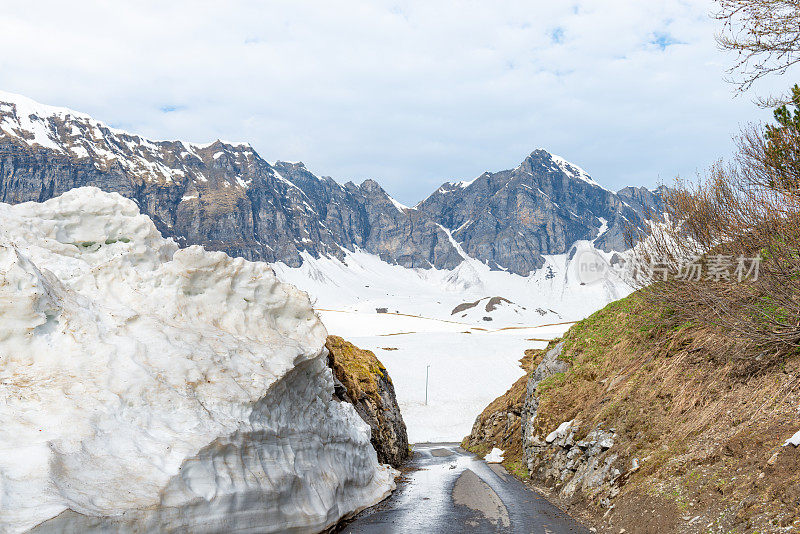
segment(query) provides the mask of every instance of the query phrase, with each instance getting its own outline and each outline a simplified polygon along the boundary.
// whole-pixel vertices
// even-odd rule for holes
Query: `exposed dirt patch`
[[[473,308],[477,306],[481,301],[482,299],[477,300],[477,301],[469,303],[463,303],[458,305],[452,310],[451,315],[454,315]]]
[[[502,297],[491,297],[487,302],[485,306],[485,312],[491,312],[493,311],[502,303],[514,304],[509,300]]]

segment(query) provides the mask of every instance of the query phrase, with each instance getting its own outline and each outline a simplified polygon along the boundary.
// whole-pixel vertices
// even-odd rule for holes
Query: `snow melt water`
[[[79,188],[42,204],[0,205],[0,512],[0,532],[21,532],[37,526],[41,531],[88,530],[100,515],[116,531],[152,530],[310,532],[326,528],[342,516],[381,500],[393,487],[394,470],[379,465],[369,439],[369,429],[349,404],[332,401],[333,378],[325,363],[325,331],[304,293],[277,280],[270,267],[195,247],[180,250],[172,240],[162,238],[149,218],[140,214],[134,202],[93,188]]]

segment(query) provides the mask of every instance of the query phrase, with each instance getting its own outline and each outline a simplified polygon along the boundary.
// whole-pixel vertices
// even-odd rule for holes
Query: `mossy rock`
[[[379,380],[387,377],[386,370],[372,351],[361,349],[340,337],[331,335],[327,338],[326,346],[331,356],[333,370],[336,377],[346,388],[349,397],[355,401],[367,397],[373,400],[378,407],[382,406],[382,401],[379,389]]]

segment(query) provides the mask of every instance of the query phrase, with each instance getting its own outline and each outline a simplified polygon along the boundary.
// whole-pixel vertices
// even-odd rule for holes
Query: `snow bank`
[[[393,470],[379,465],[369,441],[369,430],[350,405],[332,401],[333,377],[325,362],[325,331],[304,293],[278,281],[270,267],[195,247],[179,250],[173,241],[162,238],[149,218],[140,214],[134,201],[93,188],[80,188],[42,204],[0,205],[0,499],[0,532],[21,532],[46,521],[39,530],[81,531],[112,526],[116,530],[260,531],[320,531],[349,513],[379,501],[393,488]],[[101,527],[93,516],[104,516]]]
[[[800,446],[800,431],[798,431],[791,437],[785,442],[783,446],[786,447],[790,445],[796,447]]]
[[[494,447],[483,459],[488,463],[502,463],[504,460],[504,450]]]

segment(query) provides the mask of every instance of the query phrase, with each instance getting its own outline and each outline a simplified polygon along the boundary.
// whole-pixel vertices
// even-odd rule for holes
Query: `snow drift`
[[[79,188],[41,204],[0,205],[0,495],[0,532],[40,531],[85,531],[93,528],[126,531],[155,530],[301,532],[322,530],[347,514],[379,501],[393,488],[393,469],[379,465],[369,439],[369,429],[350,405],[332,400],[333,378],[325,362],[325,329],[314,313],[306,295],[290,285],[279,282],[267,264],[253,263],[196,247],[181,249],[170,239],[164,239],[131,200],[93,188]]]

